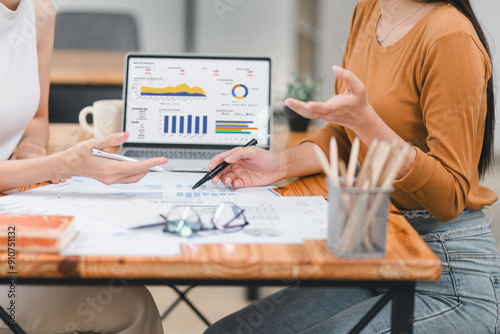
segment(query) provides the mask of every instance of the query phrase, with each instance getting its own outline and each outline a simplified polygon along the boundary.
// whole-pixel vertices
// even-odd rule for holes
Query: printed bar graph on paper
[[[195,119],[195,133],[198,134],[199,132],[200,121],[200,117],[198,116],[196,116]]]
[[[203,134],[207,134],[208,118],[207,116],[203,116]]]
[[[189,134],[191,133],[192,125],[192,116],[190,115],[188,115],[187,133]]]
[[[251,132],[259,129],[253,125],[253,121],[233,121],[217,120],[216,123],[216,133],[221,134],[251,134],[250,130]]]
[[[164,119],[164,133],[168,133],[169,117],[170,116],[165,116]]]

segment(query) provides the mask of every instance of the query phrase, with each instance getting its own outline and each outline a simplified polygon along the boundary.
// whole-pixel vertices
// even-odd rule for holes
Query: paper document
[[[31,190],[32,194],[36,192],[48,196],[57,196],[63,193],[80,198],[92,196],[94,199],[127,198],[144,199],[156,203],[183,205],[214,205],[221,202],[230,201],[239,204],[244,203],[251,206],[257,205],[257,197],[254,192],[236,190],[229,186],[222,185],[221,183],[214,185],[208,183],[195,190],[190,189],[200,179],[203,174],[197,173],[149,173],[137,183],[131,184],[122,184],[106,185],[90,178],[78,176],[57,185],[51,185]]]
[[[76,229],[81,233],[65,251],[65,254],[83,255],[87,254],[114,255],[157,255],[178,254],[180,243],[217,244],[267,244],[287,244],[302,243],[304,239],[326,239],[328,213],[328,203],[321,197],[282,197],[270,187],[247,188],[235,190],[222,184],[214,185],[209,184],[192,191],[191,186],[201,177],[199,173],[150,173],[137,184],[120,184],[107,186],[97,181],[84,177],[76,177],[64,183],[42,187],[0,198],[0,213],[27,214],[55,214],[76,216]],[[167,214],[169,210],[178,205],[191,206],[198,211],[203,223],[209,222],[217,205],[225,201],[232,202],[245,210],[245,215],[249,223],[243,230],[234,233],[212,232],[203,232],[191,238],[186,238],[162,232],[164,226],[160,226],[137,230],[126,230],[134,227],[163,222],[160,214]],[[127,249],[127,244],[136,246]]]
[[[293,214],[298,227],[302,230],[301,235],[304,239],[314,239],[318,240],[327,238],[328,216],[329,204],[322,196],[312,196],[290,197],[285,196],[282,199],[287,205],[290,210]]]

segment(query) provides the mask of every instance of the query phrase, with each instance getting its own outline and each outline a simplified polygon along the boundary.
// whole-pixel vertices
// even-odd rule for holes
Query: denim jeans
[[[439,281],[419,281],[416,285],[414,317],[413,321],[414,333],[475,333],[499,333],[500,273],[500,257],[497,251],[496,242],[482,211],[465,210],[458,218],[443,224],[425,211],[406,211],[404,215],[442,262],[442,273]],[[375,288],[333,288],[292,286],[252,304],[212,325],[205,333],[224,333],[239,334],[262,333],[276,334],[285,333],[348,333],[352,328],[381,297],[387,290]],[[366,326],[362,333],[390,333],[391,302]]]

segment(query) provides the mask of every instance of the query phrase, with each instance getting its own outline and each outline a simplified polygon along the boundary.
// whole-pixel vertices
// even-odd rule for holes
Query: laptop
[[[210,161],[217,154],[238,146],[243,146],[253,138],[257,139],[259,148],[269,149],[271,145],[271,125],[272,119],[271,96],[271,59],[267,57],[249,57],[208,55],[128,53],[126,57],[125,68],[123,129],[130,133],[129,139],[120,149],[119,153],[137,159],[146,159],[151,157],[164,156],[170,161],[161,167],[174,171],[193,171],[206,172]]]

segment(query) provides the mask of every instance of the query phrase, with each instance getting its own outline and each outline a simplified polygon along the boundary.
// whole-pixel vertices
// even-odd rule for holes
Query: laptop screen
[[[270,144],[271,98],[270,90],[271,62],[269,58],[251,58],[181,55],[155,55],[129,54],[127,58],[124,91],[125,108],[124,117],[124,129],[130,133],[128,144],[159,144],[163,146],[194,146],[229,147],[243,145],[253,138],[258,140],[258,146],[269,148]]]

